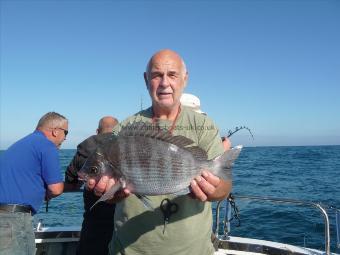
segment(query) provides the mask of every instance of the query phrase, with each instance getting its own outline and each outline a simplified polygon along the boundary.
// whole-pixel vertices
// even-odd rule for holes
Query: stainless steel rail
[[[336,209],[336,224],[337,240],[337,247],[340,248],[340,209]]]
[[[323,215],[325,227],[325,254],[330,255],[330,232],[329,219],[328,215],[326,211],[321,205],[320,203],[316,203],[312,202],[298,200],[282,198],[276,198],[266,197],[254,196],[238,195],[234,195],[233,193],[233,198],[236,199],[257,200],[274,202],[277,203],[294,204],[303,206],[307,206],[319,209]],[[219,224],[219,219],[220,209],[221,203],[226,200],[222,200],[217,203],[216,212],[216,225],[215,232],[216,236],[218,236]],[[226,222],[224,222],[224,239],[225,241],[227,235],[226,226]]]

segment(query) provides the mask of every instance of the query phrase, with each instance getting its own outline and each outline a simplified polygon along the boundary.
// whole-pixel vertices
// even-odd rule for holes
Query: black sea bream
[[[197,146],[191,146],[193,141],[183,136],[173,136],[170,132],[155,129],[151,124],[145,124],[141,122],[136,122],[125,127],[120,131],[118,135],[113,135],[90,156],[79,173],[79,176],[84,179],[90,178],[94,178],[98,180],[101,176],[106,175],[119,180],[98,202],[111,198],[117,190],[126,186],[132,193],[140,195],[156,195],[182,193],[189,192],[188,188],[192,180],[197,176],[201,174],[203,170],[208,170],[212,173],[224,179],[231,178],[231,168],[234,161],[238,156],[243,146],[238,146],[227,151],[220,156],[212,160],[207,160],[207,155],[205,151]]]

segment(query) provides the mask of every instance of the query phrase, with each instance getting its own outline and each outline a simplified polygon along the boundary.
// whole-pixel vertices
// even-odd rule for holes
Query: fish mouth
[[[87,181],[88,177],[88,174],[87,174],[83,172],[78,172],[78,180],[83,181]]]

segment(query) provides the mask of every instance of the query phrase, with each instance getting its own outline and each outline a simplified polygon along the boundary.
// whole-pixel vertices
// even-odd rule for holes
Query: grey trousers
[[[0,211],[0,255],[35,255],[35,240],[32,223],[32,216],[28,213],[12,213],[8,212]]]

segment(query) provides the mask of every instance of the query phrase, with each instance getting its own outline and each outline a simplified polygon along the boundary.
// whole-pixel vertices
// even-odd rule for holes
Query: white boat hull
[[[218,251],[215,252],[215,255],[258,255],[262,254],[277,255],[320,255],[325,253],[321,251],[291,245],[275,242],[246,238],[236,237],[230,236],[228,240],[222,241],[220,242]],[[75,255],[77,243],[80,235],[80,227],[48,227],[36,232],[36,246],[37,248],[36,255]]]

